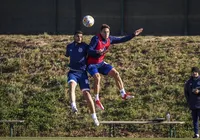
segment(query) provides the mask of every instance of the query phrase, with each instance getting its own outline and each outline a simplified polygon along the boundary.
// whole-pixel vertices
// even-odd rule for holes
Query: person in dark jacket
[[[192,67],[191,73],[191,77],[189,79],[185,84],[184,88],[184,92],[186,99],[187,102],[191,111],[192,118],[193,122],[194,132],[194,137],[192,138],[199,138],[198,129],[200,128],[198,128],[199,126],[198,121],[200,117],[200,74],[199,76],[200,71],[199,68],[195,67]]]

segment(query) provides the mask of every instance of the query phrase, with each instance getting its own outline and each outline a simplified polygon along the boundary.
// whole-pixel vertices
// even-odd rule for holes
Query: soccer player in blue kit
[[[79,85],[81,90],[86,100],[87,100],[88,106],[92,114],[92,119],[93,119],[96,126],[100,125],[96,115],[94,102],[93,101],[90,92],[89,82],[86,70],[86,58],[89,46],[86,43],[82,42],[83,35],[82,31],[76,31],[74,35],[74,41],[66,46],[66,57],[70,57],[69,69],[70,69],[68,73],[68,80],[69,88],[71,103],[72,111],[75,113],[79,112],[78,111],[76,106],[76,102],[75,89],[77,85],[78,83]]]
[[[96,105],[99,109],[104,110],[104,108],[99,98],[100,86],[100,78],[101,80],[100,74],[107,75],[108,75],[114,78],[117,86],[119,88],[120,92],[121,95],[124,100],[133,98],[135,97],[131,95],[125,91],[124,86],[118,71],[109,64],[104,61],[105,54],[107,53],[111,44],[115,44],[125,42],[130,40],[134,37],[140,34],[143,30],[143,28],[141,28],[137,30],[132,34],[127,36],[121,37],[110,36],[110,27],[106,24],[102,24],[100,31],[100,33],[93,37],[92,37],[91,41],[89,45],[90,47],[88,51],[88,55],[87,62],[88,65],[87,70],[90,75],[94,78],[94,91],[96,95],[95,100]]]

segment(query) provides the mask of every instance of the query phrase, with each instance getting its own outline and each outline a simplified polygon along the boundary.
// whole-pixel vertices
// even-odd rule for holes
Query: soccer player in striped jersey
[[[76,102],[75,89],[77,85],[78,83],[79,85],[81,90],[86,100],[87,100],[88,106],[92,114],[92,117],[96,126],[100,125],[96,115],[94,102],[93,101],[90,92],[89,82],[87,73],[86,68],[86,58],[89,46],[86,43],[82,42],[83,34],[81,31],[76,31],[74,35],[74,41],[66,46],[66,57],[70,57],[69,69],[70,69],[68,73],[68,79],[67,81],[69,85],[69,89],[71,102],[72,111],[75,113],[79,112],[78,111],[76,106]]]
[[[107,75],[108,75],[114,78],[116,82],[116,84],[119,90],[122,97],[122,99],[130,99],[135,97],[131,95],[125,91],[123,83],[118,71],[109,64],[104,61],[104,58],[109,49],[109,48],[111,44],[115,44],[125,42],[130,40],[134,37],[140,34],[143,30],[143,28],[141,28],[137,30],[132,34],[127,36],[121,37],[110,36],[110,27],[106,24],[104,24],[101,26],[100,33],[96,35],[92,38],[90,43],[89,46],[87,62],[88,65],[87,70],[90,75],[94,78],[94,91],[96,95],[95,100],[96,106],[102,110],[104,110],[104,108],[99,98],[100,86],[100,78],[101,78],[100,74]]]

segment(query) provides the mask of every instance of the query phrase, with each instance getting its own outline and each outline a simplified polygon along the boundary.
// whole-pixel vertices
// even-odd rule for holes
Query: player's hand
[[[96,52],[100,55],[103,55],[105,53],[106,49],[107,48],[104,48],[99,50]]]
[[[200,90],[196,89],[195,89],[192,91],[196,94],[199,94]]]
[[[97,50],[97,54],[98,52],[99,54],[103,52],[103,49],[99,49],[101,50]]]
[[[139,29],[134,32],[135,36],[138,36],[143,30],[143,28],[141,28]]]

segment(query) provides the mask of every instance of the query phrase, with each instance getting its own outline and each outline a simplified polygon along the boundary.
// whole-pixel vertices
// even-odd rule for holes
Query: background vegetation
[[[66,44],[73,40],[72,36],[55,36],[44,34],[36,36],[12,35],[7,36],[1,35],[0,38],[0,120],[14,120],[18,119],[25,120],[24,125],[15,125],[15,135],[20,136],[108,136],[108,127],[101,125],[97,127],[94,126],[86,103],[79,89],[77,87],[77,103],[79,111],[78,116],[71,113],[66,80],[67,66],[69,59],[64,57]],[[101,87],[101,100],[105,107],[105,111],[96,111],[100,120],[140,120],[153,119],[159,117],[165,117],[166,112],[170,112],[172,120],[186,121],[186,124],[177,127],[177,137],[190,137],[193,135],[191,117],[184,97],[183,88],[184,82],[189,78],[192,65],[200,67],[200,37],[196,36],[186,37],[166,37],[144,36],[142,37],[137,37],[126,43],[122,44],[114,45],[106,57],[106,62],[111,63],[119,72],[124,82],[126,90],[134,94],[136,99],[128,101],[123,101],[113,79],[102,76]],[[166,137],[168,130],[166,126],[138,125],[134,125],[128,126],[124,125],[116,129],[116,135],[120,137]],[[0,136],[4,136],[9,135],[9,127],[5,124],[0,124]],[[85,42],[89,43],[91,36],[85,36]],[[93,85],[93,80],[90,76],[91,89]],[[90,91],[94,95],[93,90]]]
[[[86,140],[84,139],[91,140],[130,140],[134,138],[129,138],[120,137],[116,138],[100,137],[15,137],[11,138],[7,137],[3,137],[1,138],[0,136],[0,140]],[[166,138],[135,138],[133,139],[136,140],[148,140],[146,139],[151,140],[166,140]],[[180,138],[167,138],[167,140],[180,140]],[[191,140],[191,138],[181,138],[181,140]]]

